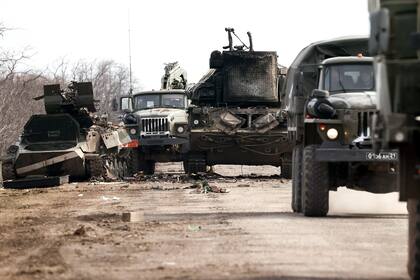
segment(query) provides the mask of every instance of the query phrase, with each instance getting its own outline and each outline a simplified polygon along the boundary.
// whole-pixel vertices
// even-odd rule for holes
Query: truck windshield
[[[334,65],[326,66],[324,70],[324,78],[323,89],[329,91],[331,94],[343,92],[368,91],[372,91],[375,90],[374,75],[373,64],[346,64]]]
[[[134,104],[135,110],[149,109],[154,108],[185,108],[185,96],[182,94],[151,94],[149,95],[139,95],[135,96],[134,100]]]

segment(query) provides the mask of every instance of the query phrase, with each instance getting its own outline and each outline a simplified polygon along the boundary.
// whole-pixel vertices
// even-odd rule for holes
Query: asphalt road
[[[0,190],[0,279],[365,279],[406,279],[407,217],[404,203],[397,203],[397,194],[375,195],[343,189],[330,195],[330,215],[325,218],[308,218],[292,213],[290,208],[291,182],[271,175],[279,171],[274,167],[216,167],[216,172],[227,176],[221,177],[213,176],[206,179],[210,185],[226,189],[227,193],[204,193],[188,187],[201,180],[186,179],[179,171],[180,164],[161,165],[159,170],[170,175],[153,177],[130,183],[69,184],[58,188],[26,190]],[[121,215],[130,212],[135,221],[127,222],[122,220]]]

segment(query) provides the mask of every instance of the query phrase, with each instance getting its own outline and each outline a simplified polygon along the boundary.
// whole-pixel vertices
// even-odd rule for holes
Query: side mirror
[[[126,113],[129,113],[133,111],[133,101],[131,96],[124,96],[120,98],[120,110]]]
[[[329,96],[329,92],[326,90],[314,89],[312,92],[312,97],[319,98],[327,98]]]

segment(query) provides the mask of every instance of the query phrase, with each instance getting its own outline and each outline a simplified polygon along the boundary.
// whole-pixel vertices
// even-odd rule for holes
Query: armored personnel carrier
[[[105,158],[119,153],[119,148],[130,140],[124,129],[117,129],[101,124],[101,120],[92,118],[90,114],[96,111],[94,104],[92,84],[88,82],[78,83],[73,81],[66,90],[62,90],[58,84],[44,86],[44,95],[35,99],[44,99],[46,114],[32,115],[26,124],[18,142],[9,148],[6,156],[2,161],[2,168],[3,180],[9,180],[31,176],[54,176],[69,175],[71,179],[78,179],[103,176],[105,171]]]
[[[372,58],[361,55],[367,53],[367,38],[348,37],[314,43],[302,50],[290,67],[287,78],[283,105],[288,112],[289,119],[288,124],[289,138],[294,145],[293,158],[292,209],[307,216],[326,216],[329,208],[329,191],[344,187],[376,193],[386,193],[396,191],[398,151],[394,150],[373,151],[371,120],[376,112],[376,90]]]
[[[368,1],[371,14],[371,35],[369,43],[370,52],[375,55],[376,79],[378,86],[378,107],[379,111],[374,120],[373,125],[374,144],[376,150],[397,148],[400,153],[398,185],[401,201],[406,201],[409,215],[409,242],[408,271],[411,279],[420,279],[420,145],[420,15],[420,1],[416,0],[399,1],[380,0],[376,1]]]
[[[228,33],[229,45],[224,47],[225,51],[221,52],[217,50],[212,52],[210,58],[210,69],[202,79],[189,90],[192,105],[189,110],[190,151],[184,161],[184,167],[187,173],[204,172],[208,166],[219,164],[266,165],[281,166],[283,176],[287,178],[291,177],[291,147],[287,140],[287,134],[286,119],[280,108],[279,90],[282,86],[286,72],[286,68],[278,65],[276,52],[254,51],[251,35],[248,31],[249,45],[242,44],[238,46],[233,45],[233,35],[237,37],[233,28],[225,28]]]

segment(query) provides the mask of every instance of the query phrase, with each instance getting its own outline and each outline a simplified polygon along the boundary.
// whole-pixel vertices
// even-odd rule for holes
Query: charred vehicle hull
[[[254,108],[195,108],[191,110],[190,119],[190,124],[199,123],[191,128],[191,150],[196,154],[201,154],[207,165],[228,164],[263,165],[269,164],[276,166],[281,166],[287,159],[283,157],[290,148],[287,138],[287,134],[286,130],[279,127],[280,124],[274,116],[280,112],[276,109]],[[254,128],[253,121],[259,120],[260,128]],[[206,128],[199,124],[209,124]],[[234,124],[238,124],[236,129]]]
[[[193,106],[189,111],[189,120],[191,143],[190,152],[184,162],[184,166],[187,172],[204,172],[207,165],[226,164],[266,165],[282,166],[282,172],[285,177],[291,177],[291,147],[287,139],[287,131],[284,116],[280,108],[279,89],[282,85],[286,72],[286,68],[278,68],[276,52],[261,52],[253,51],[251,42],[251,50],[245,51],[240,48],[234,51],[230,43],[230,50],[222,52],[214,51],[210,58],[210,70],[190,91]]]
[[[95,124],[94,119],[90,117],[87,108],[94,110],[91,83],[77,83],[73,82],[69,92],[62,92],[59,85],[48,85],[44,87],[45,107],[47,114],[43,115],[33,115],[24,126],[24,131],[16,145],[9,147],[6,157],[2,161],[3,180],[8,180],[33,176],[56,176],[69,175],[71,179],[76,179],[105,176],[105,169],[106,161],[109,157],[118,155],[123,144],[129,142],[128,134],[123,130]]]

